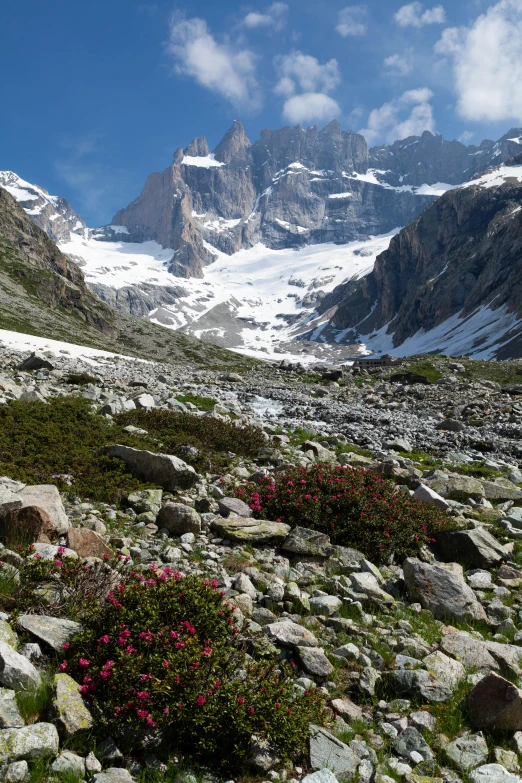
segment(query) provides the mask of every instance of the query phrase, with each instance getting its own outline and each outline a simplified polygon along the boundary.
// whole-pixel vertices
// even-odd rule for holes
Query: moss
[[[208,411],[212,410],[217,403],[214,399],[190,393],[188,393],[177,397],[178,400],[183,403],[190,403],[194,404],[197,408],[204,411]]]

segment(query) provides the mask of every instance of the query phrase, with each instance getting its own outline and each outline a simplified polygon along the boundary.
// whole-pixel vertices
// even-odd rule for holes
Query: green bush
[[[256,517],[312,528],[328,534],[333,543],[357,548],[374,562],[384,562],[393,552],[399,557],[415,555],[423,545],[432,542],[438,531],[450,529],[451,522],[446,515],[430,504],[415,500],[397,490],[393,483],[380,477],[373,472],[335,465],[316,464],[307,468],[292,468],[273,477],[266,476],[259,486],[239,489],[237,495],[248,502]]]
[[[261,665],[245,655],[238,640],[239,634],[233,607],[217,589],[217,582],[179,574],[166,567],[162,572],[152,565],[149,575],[132,573],[114,589],[105,603],[97,602],[89,618],[83,618],[84,631],[70,644],[60,668],[78,680],[97,720],[99,736],[118,736],[136,745],[148,734],[160,732],[170,749],[205,761],[220,759],[237,764],[249,757],[252,734],[267,739],[277,750],[282,758],[297,758],[305,753],[310,722],[324,722],[324,708],[321,694],[315,688],[300,696],[293,687],[291,670],[277,663]]]

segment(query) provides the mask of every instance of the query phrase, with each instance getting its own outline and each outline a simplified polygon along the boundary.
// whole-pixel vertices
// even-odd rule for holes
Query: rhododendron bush
[[[299,696],[292,684],[292,670],[277,663],[257,663],[243,652],[235,607],[218,589],[217,582],[179,574],[167,567],[162,570],[152,567],[147,575],[132,573],[125,577],[109,596],[108,600],[94,609],[80,636],[67,645],[60,668],[76,679],[96,718],[100,734],[141,738],[148,734],[163,733],[170,750],[189,752],[193,756],[240,760],[249,756],[252,735],[267,739],[282,757],[298,757],[305,752],[309,722],[322,722],[324,708],[321,694],[315,689]]]
[[[262,478],[260,485],[250,485],[237,491],[237,495],[248,502],[256,517],[312,528],[330,535],[332,543],[357,548],[374,562],[383,562],[394,552],[400,557],[416,554],[422,546],[433,541],[439,531],[450,529],[451,520],[433,505],[412,498],[397,489],[395,484],[373,472],[335,465],[315,464],[306,468],[293,468]]]

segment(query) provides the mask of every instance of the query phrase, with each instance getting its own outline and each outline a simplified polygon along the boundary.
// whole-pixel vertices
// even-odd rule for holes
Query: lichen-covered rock
[[[420,602],[421,606],[432,611],[435,617],[439,619],[449,618],[487,621],[487,615],[470,587],[458,576],[447,568],[437,565],[430,565],[414,558],[407,558],[403,564],[405,581],[411,600]]]
[[[172,491],[181,488],[189,488],[197,482],[198,476],[194,468],[176,456],[136,449],[118,444],[103,447],[100,452],[123,460],[129,467],[133,475],[160,486],[167,490]]]
[[[6,643],[14,649],[18,648],[18,637],[16,633],[9,623],[4,620],[0,620],[0,641]]]
[[[76,635],[80,633],[82,627],[79,623],[70,620],[43,615],[32,615],[22,615],[18,618],[17,623],[22,630],[27,632],[49,645],[55,651],[60,653],[63,649],[63,645],[68,642]]]
[[[0,683],[5,686],[14,690],[20,690],[39,686],[41,682],[40,674],[29,660],[15,651],[10,645],[0,641]]]
[[[84,758],[70,751],[62,751],[53,762],[51,766],[51,770],[64,778],[71,777],[76,779],[85,777],[86,770]]]
[[[240,517],[235,517],[231,515],[225,519],[216,518],[212,521],[211,526],[221,537],[237,542],[263,543],[273,540],[280,540],[285,539],[290,531],[290,525],[264,520],[258,520]]]
[[[22,760],[36,759],[48,756],[55,756],[59,749],[59,739],[56,727],[52,724],[43,722],[17,729],[15,728],[0,730],[0,763],[9,763]]]
[[[93,726],[93,719],[83,700],[78,683],[67,674],[61,673],[54,676],[54,693],[53,706],[57,715],[57,721],[66,736],[72,736],[81,731],[85,731]]]
[[[156,524],[160,529],[164,528],[171,534],[175,536],[180,536],[189,532],[197,534],[201,531],[201,518],[197,511],[191,507],[180,503],[166,503],[161,509],[156,518]]]

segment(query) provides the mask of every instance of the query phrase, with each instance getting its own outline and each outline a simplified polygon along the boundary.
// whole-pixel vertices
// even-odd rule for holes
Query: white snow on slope
[[[130,361],[145,362],[147,361],[123,355],[66,342],[5,330],[0,330],[0,342],[9,348],[19,351],[33,351],[47,355],[60,355],[82,359],[87,364],[94,366],[107,360],[122,356]]]
[[[216,160],[213,153],[212,153],[207,156],[189,156],[185,155],[182,160],[182,165],[200,167],[204,168],[221,167],[225,166],[225,164]]]
[[[522,165],[510,166],[502,166],[487,172],[479,177],[458,187],[465,188],[474,186],[478,186],[485,188],[499,187],[509,181],[522,182]]]
[[[417,195],[426,195],[439,197],[449,190],[453,189],[456,186],[446,183],[437,182],[431,185],[427,184],[423,184],[419,186],[404,185],[398,186],[389,185],[382,177],[388,172],[375,169],[368,169],[366,174],[354,172],[350,175],[343,171],[343,177],[349,179],[360,181],[379,186],[385,189],[392,190],[396,192],[408,192]]]

